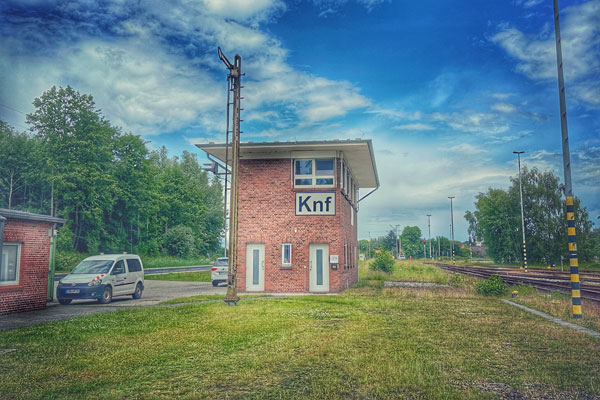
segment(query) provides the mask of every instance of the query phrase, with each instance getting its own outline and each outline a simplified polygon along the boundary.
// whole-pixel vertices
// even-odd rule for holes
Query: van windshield
[[[114,260],[84,260],[77,265],[70,273],[73,274],[100,274],[102,273],[107,274],[113,264]]]

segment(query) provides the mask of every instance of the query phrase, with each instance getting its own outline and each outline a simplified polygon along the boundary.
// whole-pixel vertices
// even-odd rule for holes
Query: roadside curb
[[[600,339],[600,333],[590,329],[583,327],[579,325],[568,322],[540,311],[536,310],[530,308],[511,301],[504,299],[500,300],[505,303],[522,309],[526,311],[539,316],[563,326],[568,327],[596,338]]]

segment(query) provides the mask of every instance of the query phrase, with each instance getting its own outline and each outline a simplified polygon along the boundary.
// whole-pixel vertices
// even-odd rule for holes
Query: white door
[[[309,288],[310,292],[329,292],[329,255],[328,244],[311,244],[310,246],[309,265]]]
[[[264,291],[265,260],[265,244],[247,244],[246,263],[246,291]]]
[[[125,264],[124,260],[118,260],[113,267],[111,274],[113,278],[113,288],[112,292],[113,296],[121,295],[126,293],[128,288],[127,275]]]

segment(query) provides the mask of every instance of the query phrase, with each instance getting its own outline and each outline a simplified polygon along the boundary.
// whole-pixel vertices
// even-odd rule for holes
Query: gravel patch
[[[447,288],[451,286],[428,282],[412,282],[392,281],[384,281],[384,287],[388,288],[392,287],[415,288],[425,288],[440,287]]]

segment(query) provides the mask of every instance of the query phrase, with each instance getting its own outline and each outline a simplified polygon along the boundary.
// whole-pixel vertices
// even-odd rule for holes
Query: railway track
[[[570,293],[570,275],[566,273],[562,273],[557,271],[531,270],[527,272],[511,268],[497,267],[462,266],[440,263],[432,263],[437,267],[451,272],[458,273],[484,278],[494,275],[500,276],[504,282],[513,285],[522,284],[531,286],[544,291],[556,291],[568,294]],[[600,274],[589,272],[580,273],[581,290],[581,298],[600,303]]]

